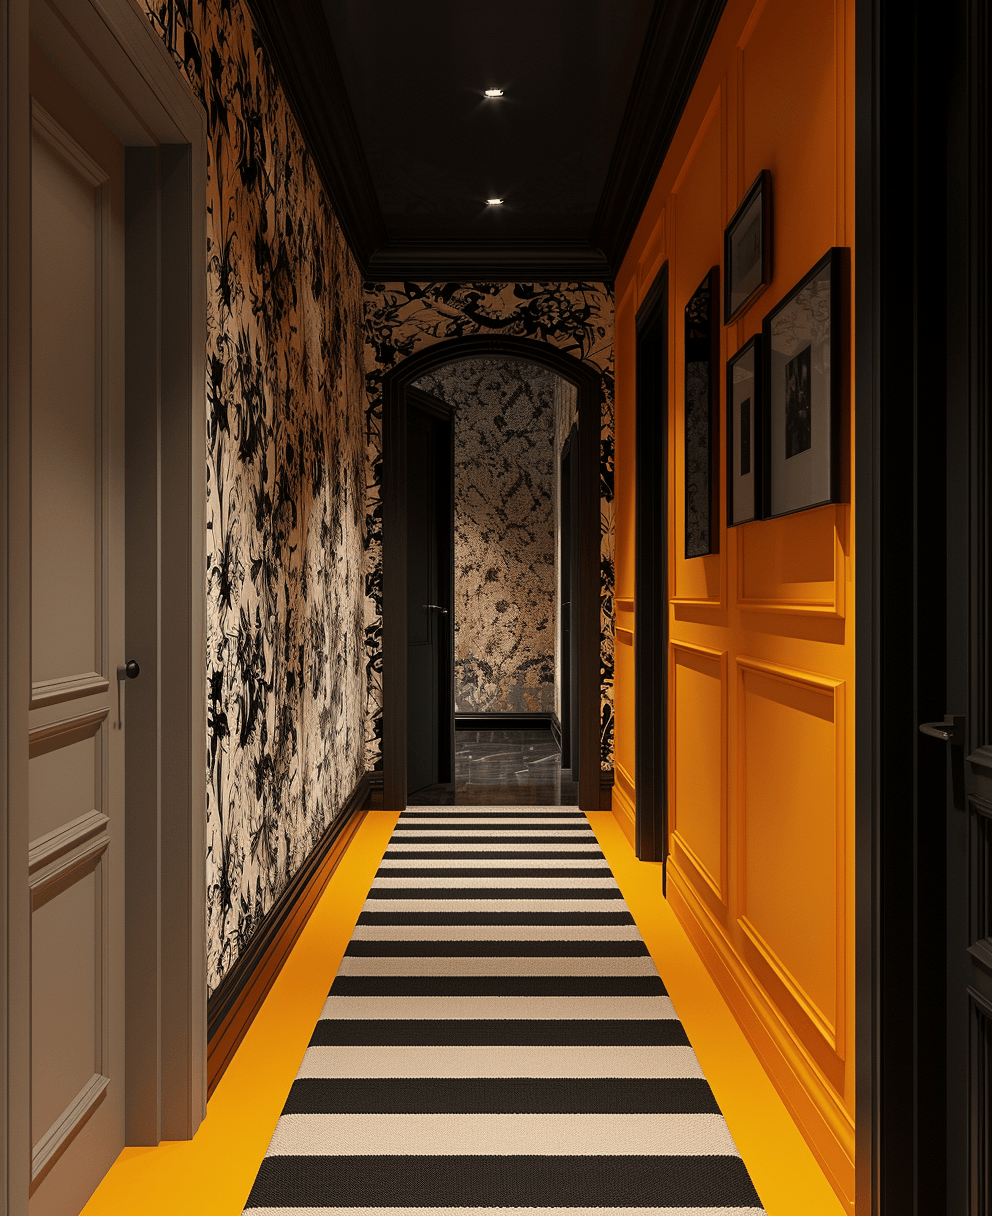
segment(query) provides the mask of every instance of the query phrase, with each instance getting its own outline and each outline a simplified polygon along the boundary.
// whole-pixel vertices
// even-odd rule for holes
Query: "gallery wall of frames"
[[[664,657],[665,679],[652,681],[667,748],[667,898],[716,980],[841,1200],[854,1204],[854,695],[853,578],[854,506],[851,497],[850,281],[854,252],[854,0],[730,0],[616,283],[616,736],[614,812],[633,841],[639,813],[634,738],[637,608],[635,470],[648,477],[654,454],[637,451],[638,418],[661,417],[658,476],[668,477],[663,503],[668,614],[656,645]],[[638,395],[638,314],[656,316],[657,287],[668,276],[663,393]]]

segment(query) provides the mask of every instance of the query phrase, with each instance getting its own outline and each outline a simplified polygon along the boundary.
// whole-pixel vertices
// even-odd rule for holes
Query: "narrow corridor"
[[[570,770],[561,768],[561,755],[550,729],[514,729],[510,730],[457,730],[455,738],[455,780],[453,784],[433,785],[408,796],[409,806],[483,805],[487,806],[508,805],[540,806],[545,805],[576,806],[578,801],[577,785]]]
[[[366,816],[299,941],[209,1103],[206,1120],[192,1141],[165,1143],[154,1149],[127,1148],[84,1210],[86,1216],[175,1216],[237,1216],[243,1209],[325,1005],[331,981],[341,964],[397,823],[396,814],[373,811]],[[786,1109],[667,904],[657,899],[658,868],[637,864],[612,814],[585,815],[665,986],[769,1216],[840,1216],[842,1209]]]
[[[336,1216],[364,1207],[394,1212],[530,1210],[541,1212],[666,1210],[763,1216],[757,1195],[660,978],[583,812],[494,806],[473,811],[434,808],[405,810],[399,818],[248,1200],[246,1215],[271,1216],[306,1208]]]

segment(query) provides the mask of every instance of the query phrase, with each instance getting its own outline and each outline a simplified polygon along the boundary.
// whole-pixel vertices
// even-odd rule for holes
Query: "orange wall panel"
[[[838,841],[843,822],[843,799],[837,788],[838,749],[844,747],[838,732],[837,689],[830,683],[812,684],[773,670],[741,666],[740,759],[742,782],[740,805],[740,885],[739,914],[753,943],[835,1048],[844,1018],[839,1003],[843,976],[838,977],[838,961],[843,952],[837,906],[842,889],[838,867]],[[797,915],[783,917],[784,908],[792,909]],[[780,741],[788,739],[791,747],[783,749]]]
[[[675,724],[671,783],[674,796],[671,826],[675,842],[721,904],[726,902],[727,867],[726,778],[726,657],[722,653],[672,642],[670,663],[673,718]]]
[[[853,1212],[854,1176],[854,589],[855,504],[843,503],[727,529],[724,414],[726,360],[760,331],[762,319],[832,245],[846,246],[854,262],[854,0],[729,0],[616,281],[617,585],[632,597],[636,439],[636,314],[666,262],[669,275],[668,575],[670,652],[668,705],[670,838],[669,898],[843,1203]],[[724,327],[719,306],[720,479],[719,552],[704,558],[684,559],[682,378],[684,305],[712,265],[723,267],[723,228],[761,169],[772,174],[772,281],[737,321]],[[637,629],[632,598],[624,603],[625,636],[635,641],[616,670],[618,817],[634,815],[633,711]],[[852,396],[846,383],[842,477],[850,485]]]
[[[777,519],[746,524],[736,530],[739,575],[738,592],[740,602],[750,601],[749,607],[758,603],[772,607],[793,604],[837,608],[839,590],[838,584],[837,547],[834,524],[836,507],[826,506]]]

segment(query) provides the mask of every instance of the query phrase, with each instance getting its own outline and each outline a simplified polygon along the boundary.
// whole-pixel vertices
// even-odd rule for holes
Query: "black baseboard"
[[[550,726],[554,742],[560,753],[562,747],[562,732],[560,720],[556,713],[551,714]]]
[[[310,854],[279,896],[231,968],[207,999],[208,1091],[212,1091],[234,1053],[291,950],[370,802],[372,789],[369,773],[362,775],[352,793]]]
[[[554,715],[547,712],[523,713],[499,712],[487,713],[455,713],[455,730],[506,730],[553,729],[552,721]]]
[[[615,776],[613,768],[606,770],[601,770],[600,783],[600,800],[599,809],[602,811],[612,811],[612,793],[615,781]]]
[[[366,773],[369,782],[370,794],[368,809],[373,810],[382,810],[383,805],[384,773],[380,768]]]

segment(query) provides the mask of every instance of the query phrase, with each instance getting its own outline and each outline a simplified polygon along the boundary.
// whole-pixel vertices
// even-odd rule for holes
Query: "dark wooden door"
[[[957,7],[951,58],[948,146],[946,470],[934,469],[933,486],[943,487],[943,547],[919,546],[918,563],[946,572],[946,670],[942,716],[921,725],[921,768],[944,764],[946,794],[933,822],[946,839],[946,1075],[947,1213],[984,1216],[992,1210],[992,800],[992,683],[990,679],[992,538],[992,429],[989,425],[992,285],[990,194],[990,70],[992,66],[992,27],[986,2],[970,2]]]
[[[561,684],[559,701],[562,744],[561,765],[563,769],[577,769],[579,753],[578,730],[578,676],[577,667],[578,651],[574,642],[577,601],[578,539],[576,524],[578,512],[578,488],[576,464],[574,454],[577,444],[577,430],[573,427],[562,449],[560,468],[560,497],[559,510],[560,532],[559,607],[561,626],[561,647],[560,662]]]
[[[407,677],[408,793],[453,780],[453,608],[452,423],[449,408],[426,395],[412,390],[408,393],[407,434],[407,556],[408,672]]]

